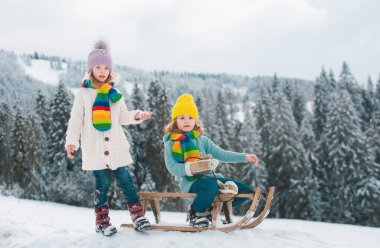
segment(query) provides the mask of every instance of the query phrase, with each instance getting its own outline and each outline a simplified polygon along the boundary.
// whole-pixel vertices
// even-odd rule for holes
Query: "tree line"
[[[380,124],[380,79],[375,85],[369,77],[366,87],[360,86],[351,73],[345,62],[337,80],[333,73],[322,69],[313,86],[312,100],[297,85],[281,82],[275,74],[271,84],[262,83],[253,95],[237,93],[228,87],[198,89],[192,91],[200,113],[200,117],[207,136],[224,149],[257,154],[262,160],[257,168],[247,163],[222,165],[218,168],[224,176],[239,180],[256,187],[276,186],[277,190],[271,216],[278,218],[292,218],[374,226],[380,226]],[[73,96],[62,81],[57,87],[53,96],[48,97],[41,92],[37,94],[33,108],[17,103],[11,106],[3,101],[0,110],[0,185],[4,194],[10,194],[29,199],[44,200],[83,206],[93,206],[93,179],[91,173],[82,171],[80,150],[74,160],[68,160],[64,146],[65,134],[73,100]],[[134,85],[133,92],[127,99],[129,109],[147,109],[154,113],[152,120],[142,124],[126,126],[124,130],[131,144],[131,151],[135,161],[130,168],[138,191],[174,192],[179,190],[175,179],[166,170],[163,153],[163,135],[165,125],[169,123],[171,107],[179,92],[174,95],[168,92],[162,80],[152,80],[145,91],[138,83]],[[114,181],[109,196],[113,208],[124,208],[125,204]],[[186,203],[165,201],[164,208],[171,210],[184,210]]]

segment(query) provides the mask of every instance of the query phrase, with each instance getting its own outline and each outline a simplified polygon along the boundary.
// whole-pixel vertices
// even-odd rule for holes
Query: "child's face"
[[[183,132],[188,132],[194,129],[195,125],[195,120],[192,116],[186,115],[181,115],[177,117],[176,122],[177,120],[177,125],[180,131],[181,130]]]
[[[100,82],[104,83],[108,77],[110,73],[110,69],[105,65],[96,65],[92,70],[94,78],[99,82]]]

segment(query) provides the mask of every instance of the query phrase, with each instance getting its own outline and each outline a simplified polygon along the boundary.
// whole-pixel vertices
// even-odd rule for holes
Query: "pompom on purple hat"
[[[100,40],[95,45],[93,50],[89,53],[87,63],[87,72],[89,72],[97,65],[105,64],[112,72],[112,58],[107,45],[104,41]]]

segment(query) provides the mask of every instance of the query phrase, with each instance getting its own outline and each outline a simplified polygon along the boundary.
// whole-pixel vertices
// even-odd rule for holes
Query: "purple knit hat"
[[[102,64],[106,65],[112,72],[112,59],[107,45],[104,41],[100,40],[95,45],[93,50],[89,53],[87,63],[87,72],[90,72],[94,66]]]

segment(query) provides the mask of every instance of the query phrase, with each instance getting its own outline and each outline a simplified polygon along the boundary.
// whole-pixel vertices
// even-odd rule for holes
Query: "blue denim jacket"
[[[208,177],[213,177],[213,173],[197,175],[196,179],[188,177],[185,171],[185,164],[177,162],[172,155],[172,149],[173,141],[169,139],[169,135],[165,135],[164,138],[165,148],[164,152],[165,156],[165,163],[168,170],[171,174],[179,179],[180,183],[180,188],[182,192],[189,192],[191,185],[197,180],[201,178]],[[245,153],[239,153],[230,151],[226,151],[214,144],[215,143],[205,136],[203,135],[197,138],[191,140],[197,147],[201,154],[201,156],[205,156],[207,154],[212,154],[213,158],[218,160],[222,162],[231,163],[246,162]],[[223,177],[220,173],[215,173],[216,177]]]

